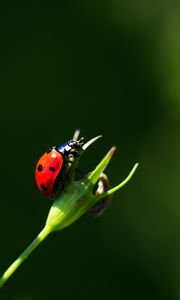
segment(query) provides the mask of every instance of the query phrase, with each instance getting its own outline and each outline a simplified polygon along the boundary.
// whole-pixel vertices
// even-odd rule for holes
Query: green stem
[[[135,172],[138,166],[138,164],[137,162],[129,174],[124,181],[120,183],[120,184],[109,190],[108,191],[101,194],[94,196],[96,197],[96,201],[100,200],[112,194],[116,191],[118,190],[128,183],[129,180],[131,179]]]
[[[46,225],[43,229],[34,240],[26,249],[11,265],[5,272],[0,279],[0,288],[4,285],[9,278],[16,270],[24,261],[24,260],[28,258],[28,257],[35,249],[48,235],[51,231],[52,230],[48,227]]]

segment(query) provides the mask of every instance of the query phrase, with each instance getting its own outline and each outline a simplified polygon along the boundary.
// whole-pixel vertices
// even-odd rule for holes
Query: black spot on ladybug
[[[50,168],[49,166],[49,170],[53,172],[55,171],[55,169],[52,165]]]
[[[40,163],[37,168],[40,173],[43,169],[42,165]]]
[[[43,184],[41,184],[41,187],[43,191],[47,191],[47,187]]]

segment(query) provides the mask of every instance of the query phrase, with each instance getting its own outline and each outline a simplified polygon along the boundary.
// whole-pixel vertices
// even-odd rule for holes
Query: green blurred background
[[[119,148],[107,170],[113,186],[122,180],[128,173],[135,162],[140,162],[138,171],[127,187],[115,194],[113,203],[102,217],[95,220],[85,216],[64,231],[51,235],[20,268],[4,287],[1,292],[0,299],[5,300],[112,299],[146,299],[180,299],[180,185],[179,181],[180,165],[180,3],[172,0],[122,1],[112,0],[94,1],[90,0],[62,1],[47,1],[1,1],[0,8],[0,118],[1,137],[0,160],[1,167],[0,244],[0,269],[2,273],[30,242],[43,227],[50,205],[39,192],[35,184],[34,175],[35,164],[40,155],[50,146],[63,143],[71,138],[74,130],[80,128],[82,134],[87,140],[101,133],[104,137],[90,148],[81,160],[80,170],[85,174],[91,170],[114,143]]]

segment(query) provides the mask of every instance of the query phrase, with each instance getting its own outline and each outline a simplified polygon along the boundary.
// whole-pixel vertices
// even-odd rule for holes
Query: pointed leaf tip
[[[84,149],[82,150],[85,150],[92,144],[97,140],[103,136],[101,135],[98,136],[94,138],[93,138],[86,143],[84,144],[82,148]]]
[[[101,174],[104,170],[110,161],[116,149],[116,148],[117,147],[113,146],[104,157],[97,166],[91,173],[88,178],[89,181],[93,184],[95,184],[98,180]]]
[[[124,181],[123,181],[119,184],[113,188],[112,188],[106,192],[103,193],[96,196],[96,201],[98,201],[106,197],[111,195],[115,192],[120,189],[128,183],[134,174],[138,166],[138,163],[136,163],[132,169],[129,174],[125,179]]]
[[[115,154],[113,153],[118,149],[116,148],[118,147],[114,146],[109,150],[109,154],[111,155]]]

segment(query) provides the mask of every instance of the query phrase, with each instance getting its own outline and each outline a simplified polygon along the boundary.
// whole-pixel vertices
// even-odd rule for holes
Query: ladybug
[[[83,147],[82,139],[78,141],[71,140],[62,145],[53,147],[48,150],[45,154],[43,154],[37,163],[36,167],[35,176],[37,185],[39,189],[46,197],[51,198],[55,195],[59,182],[63,183],[63,179],[66,175],[65,172],[68,162],[73,163],[68,159],[82,155],[83,151]]]

